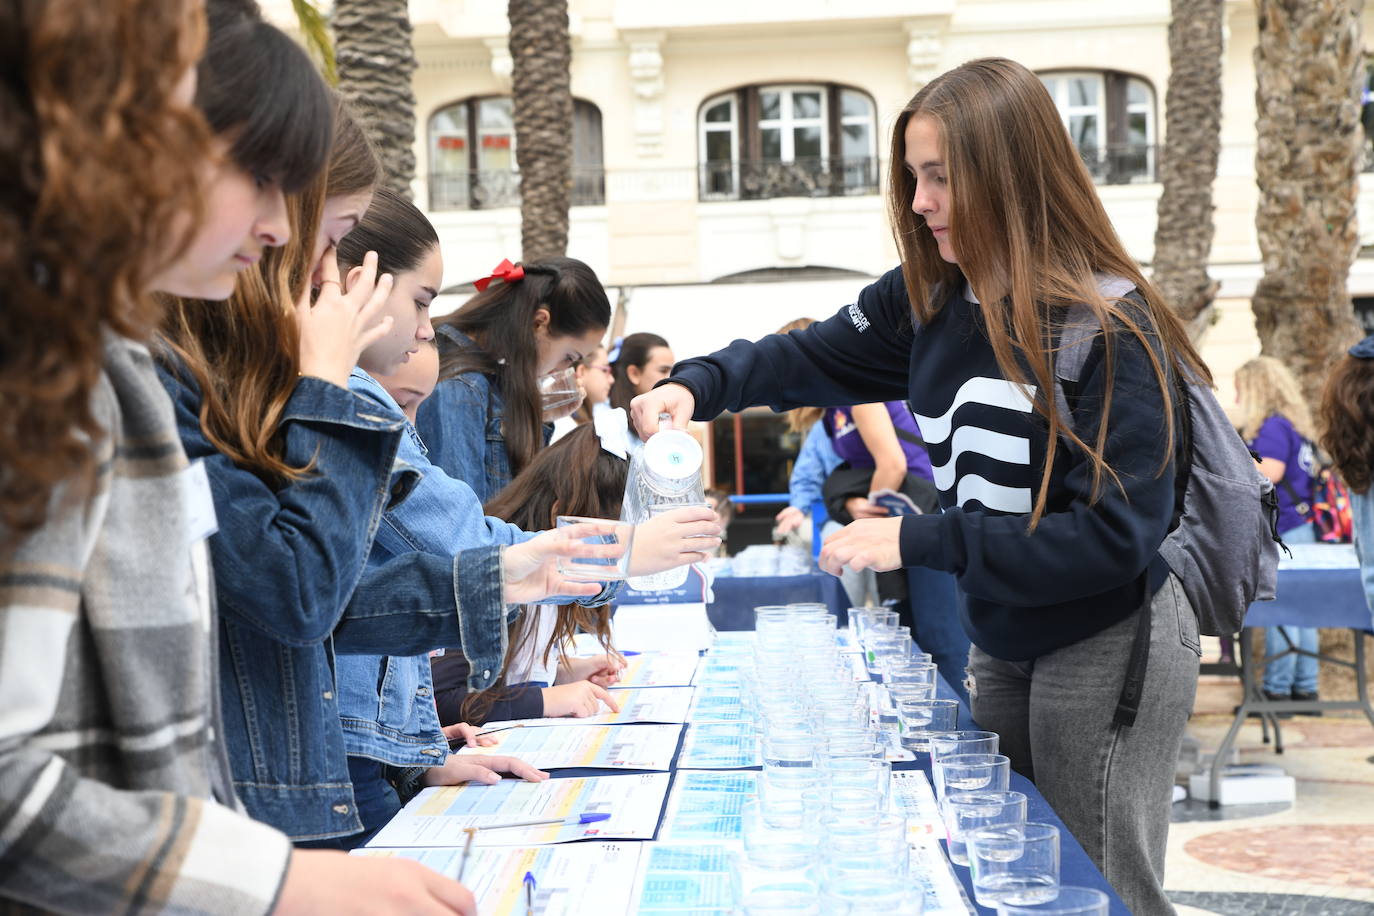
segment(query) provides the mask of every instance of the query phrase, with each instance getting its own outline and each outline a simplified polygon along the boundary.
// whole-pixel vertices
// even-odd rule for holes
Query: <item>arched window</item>
[[[749,86],[705,100],[698,113],[701,200],[757,199],[790,196],[836,196],[878,193],[875,107],[871,97],[860,90],[829,84],[786,84]]]
[[[1149,82],[1139,77],[1114,71],[1058,71],[1038,74],[1054,100],[1067,129],[1094,178],[1098,183],[1113,184],[1156,181],[1156,120],[1155,93]]]
[[[474,97],[440,108],[429,119],[429,181],[431,210],[473,209],[519,206],[519,189],[511,97]],[[604,202],[604,182],[601,113],[593,103],[574,99],[572,147],[574,152],[572,205],[598,205]]]

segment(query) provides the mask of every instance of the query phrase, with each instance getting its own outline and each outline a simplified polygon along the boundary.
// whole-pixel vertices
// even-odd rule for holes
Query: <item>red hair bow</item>
[[[490,275],[484,278],[475,280],[473,284],[477,291],[481,292],[486,290],[493,280],[500,280],[508,284],[520,280],[524,275],[523,267],[512,264],[508,259],[503,259]]]

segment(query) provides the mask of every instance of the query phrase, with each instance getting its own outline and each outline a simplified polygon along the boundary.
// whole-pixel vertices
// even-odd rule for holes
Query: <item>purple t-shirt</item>
[[[853,468],[875,468],[875,461],[861,437],[854,423],[851,411],[847,408],[828,408],[824,415],[824,427],[838,456]],[[933,480],[930,458],[924,446],[920,444],[921,436],[915,417],[903,401],[891,401],[884,404],[893,423],[906,459],[908,472],[928,480]]]
[[[1316,471],[1316,463],[1312,445],[1300,435],[1291,422],[1276,413],[1264,421],[1249,447],[1262,458],[1274,459],[1286,463],[1283,478],[1276,488],[1279,508],[1278,527],[1280,534],[1308,523],[1309,519],[1298,511],[1291,493],[1296,495],[1298,503],[1310,504],[1313,493],[1313,477]]]

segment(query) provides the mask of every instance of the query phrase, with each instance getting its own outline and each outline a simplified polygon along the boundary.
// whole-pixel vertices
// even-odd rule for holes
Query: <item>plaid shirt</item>
[[[170,404],[145,347],[110,335],[105,345],[105,372],[93,397],[94,416],[110,434],[95,444],[97,475],[94,492],[82,501],[57,491],[46,524],[0,557],[0,909],[98,913],[170,912],[261,913],[272,909],[289,860],[290,846],[283,833],[248,819],[233,794],[222,746],[210,584],[205,539],[191,530],[194,499]]]

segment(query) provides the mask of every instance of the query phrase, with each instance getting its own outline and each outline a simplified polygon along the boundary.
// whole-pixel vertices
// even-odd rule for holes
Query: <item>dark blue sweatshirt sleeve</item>
[[[771,335],[755,342],[740,340],[708,356],[679,362],[666,383],[680,383],[693,392],[696,401],[694,419],[710,420],[722,412],[762,404],[779,411],[804,406],[837,406],[906,398],[912,338],[912,315],[900,268],[895,268],[861,291],[856,302],[830,318],[798,331]]]
[[[1171,522],[1174,499],[1174,461],[1159,473],[1166,440],[1166,419],[1161,392],[1145,349],[1133,335],[1118,333],[1115,338],[1111,403],[1107,415],[1106,463],[1118,474],[1121,486],[1104,476],[1101,499],[1091,505],[1092,465],[1082,453],[1073,448],[1064,481],[1067,492],[1053,500],[1034,531],[1028,533],[1026,515],[999,516],[950,508],[939,514],[903,518],[900,545],[903,566],[919,565],[955,573],[961,589],[970,597],[1013,607],[1033,607],[1059,604],[1107,592],[1141,575],[1152,562]],[[1082,369],[1073,409],[1074,429],[1091,443],[1102,421],[1108,368],[1100,338]]]

